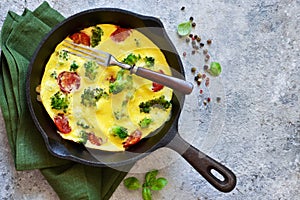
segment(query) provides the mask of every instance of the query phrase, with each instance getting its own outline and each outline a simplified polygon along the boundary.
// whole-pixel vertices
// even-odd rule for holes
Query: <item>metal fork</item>
[[[129,70],[131,74],[135,74],[139,76],[160,84],[180,92],[184,94],[190,94],[193,89],[193,84],[189,82],[182,79],[156,72],[142,67],[132,66],[118,61],[115,57],[108,53],[102,51],[78,44],[72,42],[64,39],[63,47],[64,46],[74,51],[67,51],[67,52],[76,56],[81,57],[88,59],[94,60],[96,62],[100,65],[105,66],[118,66],[124,69]]]

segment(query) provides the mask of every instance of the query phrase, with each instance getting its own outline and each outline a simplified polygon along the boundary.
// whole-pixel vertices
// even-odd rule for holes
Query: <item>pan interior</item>
[[[142,16],[125,11],[114,9],[97,9],[93,10],[87,11],[78,14],[67,19],[53,29],[45,38],[41,43],[34,56],[30,65],[27,82],[27,98],[30,110],[35,123],[45,139],[46,145],[50,152],[57,156],[68,159],[73,160],[87,164],[99,165],[110,164],[125,164],[133,161],[158,148],[167,144],[174,136],[177,126],[177,121],[180,111],[181,104],[185,98],[180,94],[173,95],[173,106],[171,119],[160,129],[151,134],[151,136],[143,140],[132,148],[125,152],[118,153],[104,152],[100,151],[94,152],[88,150],[82,145],[62,139],[56,132],[56,128],[52,121],[49,117],[42,104],[37,103],[35,89],[40,83],[44,71],[44,67],[56,46],[66,37],[70,34],[83,28],[95,25],[101,23],[106,23],[117,24],[121,26],[138,29],[158,46],[164,54],[169,65],[176,71],[180,72],[178,76],[183,76],[183,67],[176,51],[165,32],[160,21],[154,18]],[[101,159],[98,158],[100,154]]]

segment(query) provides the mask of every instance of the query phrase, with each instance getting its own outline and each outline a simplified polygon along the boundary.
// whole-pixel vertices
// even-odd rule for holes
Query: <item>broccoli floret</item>
[[[81,104],[82,104],[87,107],[97,106],[96,105],[96,104],[101,97],[107,98],[108,96],[108,94],[101,88],[95,88],[93,89],[89,87],[89,88],[84,89],[84,93],[81,96]]]
[[[74,61],[73,62],[70,66],[70,71],[75,71],[79,68],[78,64]]]
[[[85,131],[83,130],[79,132],[79,135],[80,139],[79,143],[86,144],[88,139],[88,133]]]
[[[97,46],[101,40],[101,35],[102,37],[104,33],[103,31],[100,27],[96,26],[92,29],[91,45],[93,47]]]
[[[79,119],[81,120],[78,120],[76,124],[84,129],[86,129],[90,128],[90,124],[89,126],[84,119]]]
[[[141,57],[138,53],[138,55],[136,55],[132,53],[131,53],[125,58],[124,58],[122,62],[132,66],[136,64],[139,59],[140,61]]]
[[[139,126],[142,128],[146,128],[149,127],[150,123],[154,121],[150,118],[144,117],[146,118],[144,118],[139,122]]]
[[[167,100],[166,100],[164,95],[163,95],[158,98],[152,99],[148,101],[144,102],[142,102],[139,104],[140,112],[149,113],[151,109],[152,106],[158,106],[164,109],[168,109],[171,105],[171,102]]]
[[[59,91],[60,92],[55,93],[51,98],[50,96],[51,102],[51,108],[54,109],[59,110],[63,110],[63,111],[65,114],[69,105],[69,102],[67,96],[63,94],[63,93]]]
[[[85,76],[91,80],[95,80],[96,77],[98,72],[97,69],[99,68],[98,64],[94,61],[89,61],[85,63],[84,64],[85,72]]]
[[[154,65],[155,59],[152,57],[147,57],[147,55],[144,59],[146,65],[144,66],[149,67],[153,67]]]
[[[124,138],[128,137],[128,132],[126,128],[121,126],[113,126],[111,129],[111,133],[115,136],[117,136],[121,139],[126,139]]]
[[[132,87],[132,76],[128,75],[124,75],[125,71],[126,70],[122,69],[117,72],[116,79],[115,81],[109,84],[109,93],[117,94],[118,93],[127,88],[128,89]]]

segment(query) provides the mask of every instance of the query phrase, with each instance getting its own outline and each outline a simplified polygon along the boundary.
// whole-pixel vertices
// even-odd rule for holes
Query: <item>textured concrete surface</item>
[[[160,176],[166,177],[170,183],[161,191],[153,193],[154,199],[281,199],[295,200],[300,198],[300,115],[299,110],[300,96],[300,0],[226,0],[192,1],[188,3],[183,0],[174,1],[166,0],[121,1],[95,0],[75,0],[71,2],[66,0],[50,0],[49,3],[66,17],[86,9],[100,7],[118,7],[146,15],[152,15],[160,18],[181,56],[186,70],[187,79],[193,82],[194,76],[190,70],[193,66],[197,67],[197,71],[203,72],[203,57],[202,50],[192,54],[191,44],[187,44],[183,38],[179,38],[176,34],[176,27],[178,23],[188,20],[191,15],[197,24],[193,32],[201,36],[204,41],[212,38],[213,42],[208,49],[211,56],[211,60],[220,62],[223,68],[222,76],[211,79],[209,88],[204,90],[204,95],[199,95],[200,87],[195,87],[193,94],[187,96],[179,125],[179,132],[186,140],[233,170],[237,176],[238,180],[237,187],[230,193],[221,193],[213,188],[183,159],[171,150],[164,148],[139,161],[130,172],[129,176],[133,175],[142,179],[146,171],[155,168],[160,170]],[[1,116],[0,125],[0,138],[2,144],[0,148],[0,199],[29,199],[33,200],[42,199],[54,200],[59,199],[38,171],[31,171],[19,172],[15,171],[7,141],[4,123]],[[23,1],[9,0],[0,0],[0,28],[8,10],[12,10],[20,14],[24,8],[34,9],[43,1],[39,0],[27,0]],[[111,199],[141,199],[141,191],[128,191],[120,184]],[[205,95],[210,96],[212,100],[208,107],[203,107],[201,103]],[[216,102],[217,96],[221,97],[221,102]],[[185,6],[185,10],[181,11],[181,6]],[[183,52],[188,53],[184,58]]]

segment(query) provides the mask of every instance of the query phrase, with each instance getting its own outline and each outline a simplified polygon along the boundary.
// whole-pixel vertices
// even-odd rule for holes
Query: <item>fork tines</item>
[[[64,40],[63,46],[68,48],[70,50],[64,50],[71,54],[76,56],[96,61],[99,65],[108,66],[108,62],[110,57],[110,54],[99,50],[97,49],[91,48],[83,45],[77,44],[68,40]]]

